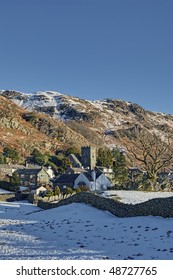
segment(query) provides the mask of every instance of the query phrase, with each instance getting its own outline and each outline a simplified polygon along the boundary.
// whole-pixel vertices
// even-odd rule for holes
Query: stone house
[[[29,169],[19,169],[16,171],[18,174],[20,179],[21,185],[26,186],[27,186],[31,189],[34,189],[40,186],[48,185],[50,180],[50,177],[46,170],[42,167],[39,168]]]
[[[12,176],[12,175],[17,169],[21,168],[25,168],[25,166],[24,165],[10,164],[0,164],[0,178],[2,179],[6,177],[7,176]]]

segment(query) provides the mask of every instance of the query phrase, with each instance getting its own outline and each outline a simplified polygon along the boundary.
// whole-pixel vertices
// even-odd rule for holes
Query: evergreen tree
[[[39,150],[35,148],[32,152],[31,154],[32,158],[32,161],[37,164],[40,165],[44,165],[46,164],[48,160],[48,156],[44,154],[42,154]]]
[[[112,154],[110,150],[106,148],[99,148],[98,152],[97,161],[97,165],[100,166],[106,167],[107,166],[112,167],[113,162],[113,158]]]
[[[57,170],[61,173],[63,173],[67,168],[71,164],[69,159],[63,155],[64,156],[52,156],[49,158],[49,162],[51,162],[55,165],[57,166]]]
[[[17,163],[19,159],[19,154],[17,150],[9,147],[5,147],[3,150],[3,154],[5,158],[7,158],[12,159],[10,160],[14,163]]]
[[[69,156],[71,154],[80,155],[80,153],[78,149],[74,147],[70,147],[66,149],[65,154],[67,156]]]
[[[20,184],[20,179],[18,174],[16,173],[18,172],[14,172],[10,178],[10,181],[12,189],[16,190],[16,188],[17,190]]]
[[[120,151],[118,149],[114,149],[112,152],[112,154],[114,157],[114,161],[113,168],[115,184],[121,187],[126,185],[129,179],[128,176],[128,169],[126,164],[126,160],[124,154]]]

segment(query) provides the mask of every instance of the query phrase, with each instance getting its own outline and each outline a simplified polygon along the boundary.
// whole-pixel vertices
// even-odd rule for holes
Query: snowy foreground
[[[58,259],[139,259],[173,259],[173,218],[149,217],[117,218],[108,212],[99,210],[87,205],[74,203],[69,205],[47,210],[43,210],[25,201],[11,203],[5,202],[0,202],[0,259]],[[132,198],[138,199],[129,191],[130,203],[133,203]],[[119,197],[121,194],[124,201],[123,192],[119,192]]]

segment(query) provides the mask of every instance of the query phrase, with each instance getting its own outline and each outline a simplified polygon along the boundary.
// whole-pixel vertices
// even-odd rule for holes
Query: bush
[[[79,186],[76,190],[76,194],[77,193],[81,192],[81,188]]]
[[[0,164],[5,164],[6,163],[6,159],[4,155],[1,153],[0,154]]]
[[[74,192],[72,188],[68,187],[64,190],[63,194],[72,194]]]
[[[47,197],[50,197],[54,195],[52,190],[50,190],[48,191],[47,192],[45,196]]]
[[[17,172],[15,172],[11,175],[13,176],[10,176],[10,182],[12,186],[12,187],[17,188],[20,184],[20,180],[19,176]]]
[[[89,191],[89,187],[84,185],[85,186],[80,186],[80,190],[83,192]]]
[[[60,193],[60,189],[57,185],[57,187],[55,187],[54,191],[54,195],[59,195]]]
[[[15,191],[19,190],[19,187],[17,186],[12,185],[10,182],[6,181],[0,181],[0,188],[4,189],[5,190],[11,191]]]
[[[9,190],[9,188],[11,185],[9,182],[5,181],[0,181],[0,188],[7,190]]]

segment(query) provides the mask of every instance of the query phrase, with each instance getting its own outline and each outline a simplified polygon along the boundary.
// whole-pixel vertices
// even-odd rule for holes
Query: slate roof
[[[86,176],[89,181],[93,181],[93,179],[91,175],[91,172],[84,172],[83,174]],[[103,173],[100,172],[96,172],[96,179]]]
[[[82,166],[81,162],[79,160],[74,154],[70,154],[68,157],[69,159],[70,160],[76,163],[77,165]]]
[[[62,175],[55,180],[54,183],[71,183],[75,181],[75,179],[80,175],[78,174],[64,174]]]
[[[74,183],[74,182],[76,179],[80,174],[63,174],[54,181],[54,184],[65,184]],[[93,180],[91,176],[91,172],[83,172],[83,173],[89,181],[93,181]],[[96,179],[103,173],[97,172],[96,175]]]
[[[17,172],[19,174],[23,174],[27,175],[34,174],[38,174],[41,170],[42,168],[37,169],[39,168],[34,168],[32,169],[18,169]]]
[[[86,172],[86,170],[78,167],[79,168],[75,167],[70,167],[66,169],[66,173],[67,172],[66,174],[71,174],[76,173],[74,174],[78,174]],[[73,172],[73,173],[69,173],[72,172]]]
[[[13,169],[16,168],[14,169],[20,168],[24,168],[25,166],[24,165],[10,164],[0,164],[0,170],[1,168],[6,169]]]

